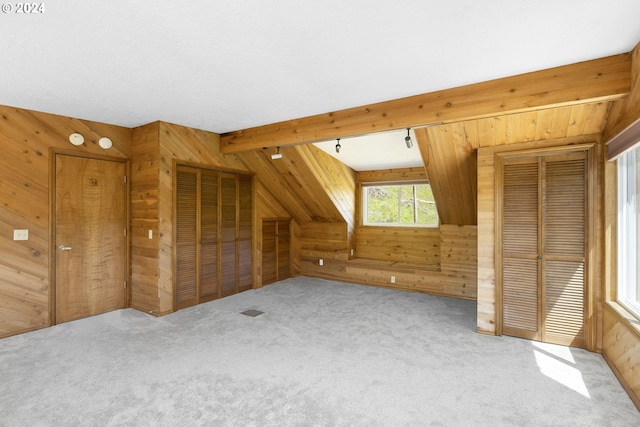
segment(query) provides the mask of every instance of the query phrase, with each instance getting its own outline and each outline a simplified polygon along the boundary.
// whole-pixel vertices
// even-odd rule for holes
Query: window
[[[369,183],[363,184],[363,225],[388,226],[438,227],[438,219],[436,207],[431,187],[428,182],[413,182],[409,183]]]
[[[640,269],[638,261],[640,254],[640,145],[634,149],[630,150],[619,156],[617,160],[618,172],[618,301],[640,317]]]

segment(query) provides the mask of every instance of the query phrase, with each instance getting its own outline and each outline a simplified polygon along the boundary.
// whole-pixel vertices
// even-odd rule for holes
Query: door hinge
[[[127,286],[127,281],[124,281],[124,287],[126,290]]]
[[[124,235],[126,238],[127,234],[127,230],[125,227],[124,231]]]
[[[125,174],[124,178],[124,182],[126,185],[127,181],[127,177]]]

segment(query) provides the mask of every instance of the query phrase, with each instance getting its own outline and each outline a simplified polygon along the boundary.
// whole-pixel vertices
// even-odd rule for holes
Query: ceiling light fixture
[[[106,150],[112,147],[112,141],[107,137],[103,137],[99,139],[98,143],[100,147]]]
[[[341,146],[340,143],[340,138],[337,138],[337,143],[335,147],[336,153],[339,153],[340,151]]]
[[[75,146],[79,146],[83,144],[84,142],[84,136],[79,133],[73,133],[69,135],[69,142]]]
[[[276,153],[271,155],[271,159],[273,160],[280,159],[283,157],[281,153],[280,152],[280,147],[277,147],[277,151]]]
[[[407,128],[407,135],[405,138],[405,142],[408,149],[412,148],[413,144],[413,143],[410,136],[410,128]]]

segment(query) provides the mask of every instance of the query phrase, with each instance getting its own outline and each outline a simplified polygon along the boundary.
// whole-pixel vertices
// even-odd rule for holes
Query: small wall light
[[[84,136],[79,133],[73,133],[69,135],[69,142],[75,146],[79,146],[83,144],[84,142]]]
[[[98,143],[100,147],[104,149],[108,149],[112,147],[112,142],[109,138],[105,137],[103,137],[99,139]]]
[[[335,147],[336,153],[339,153],[340,151],[341,146],[340,143],[340,138],[337,138],[337,143]]]
[[[412,148],[413,144],[410,135],[410,128],[407,128],[407,135],[405,138],[405,142],[408,149]]]
[[[280,152],[280,147],[277,147],[277,151],[276,153],[271,155],[271,159],[273,160],[280,159],[283,157],[281,153]]]

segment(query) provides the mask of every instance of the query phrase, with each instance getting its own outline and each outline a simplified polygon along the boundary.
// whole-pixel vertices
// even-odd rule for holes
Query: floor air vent
[[[252,317],[256,317],[264,313],[264,312],[257,310],[253,309],[249,309],[251,310],[248,310],[241,312],[241,314]]]

